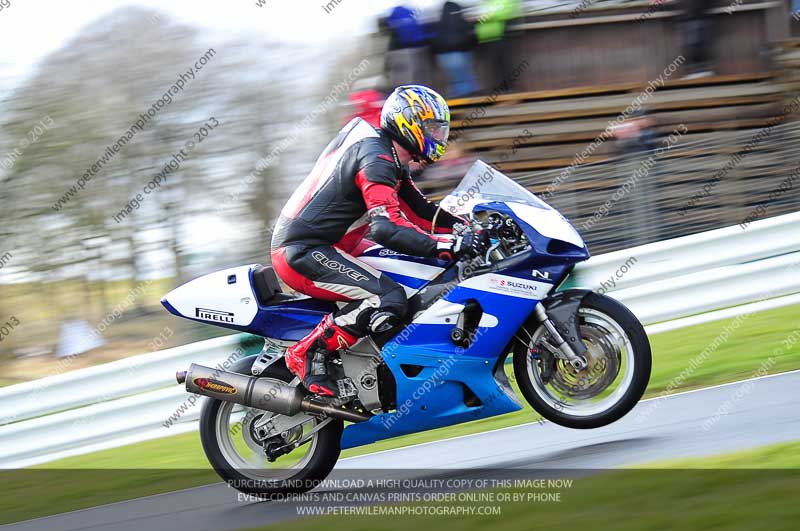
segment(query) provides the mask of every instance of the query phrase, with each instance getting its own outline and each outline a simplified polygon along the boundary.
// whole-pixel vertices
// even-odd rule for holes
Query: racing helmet
[[[450,115],[448,105],[442,96],[430,88],[419,85],[399,86],[387,99],[382,107],[380,126],[389,136],[414,156],[421,158],[431,163],[438,161],[445,152],[449,133]]]

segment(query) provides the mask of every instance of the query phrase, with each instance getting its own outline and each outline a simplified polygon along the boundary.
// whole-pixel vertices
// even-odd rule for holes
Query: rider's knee
[[[400,319],[405,316],[408,308],[408,300],[404,288],[398,284],[385,293],[381,298],[381,309],[390,312]]]
[[[401,286],[396,285],[382,295],[381,298],[380,307],[371,313],[369,318],[368,329],[371,333],[377,333],[384,332],[400,324],[408,308],[408,303],[405,291]]]

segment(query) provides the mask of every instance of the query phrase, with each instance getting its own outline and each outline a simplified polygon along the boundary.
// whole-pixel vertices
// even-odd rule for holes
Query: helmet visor
[[[444,120],[425,120],[423,124],[424,135],[442,146],[446,147],[449,133],[449,122]]]

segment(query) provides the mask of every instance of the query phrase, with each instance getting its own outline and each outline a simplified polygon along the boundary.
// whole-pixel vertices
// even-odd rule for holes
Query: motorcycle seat
[[[281,304],[299,298],[295,295],[283,293],[281,285],[276,274],[271,266],[257,266],[252,270],[253,285],[256,296],[260,305],[267,306]]]

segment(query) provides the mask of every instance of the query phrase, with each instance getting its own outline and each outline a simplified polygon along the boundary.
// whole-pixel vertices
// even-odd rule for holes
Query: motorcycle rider
[[[331,378],[327,364],[336,351],[354,345],[361,337],[386,331],[400,323],[408,308],[405,289],[387,276],[353,256],[374,242],[394,251],[410,255],[451,260],[466,254],[477,256],[485,247],[484,239],[468,230],[457,236],[452,234],[453,224],[463,221],[441,209],[433,232],[432,221],[437,209],[422,194],[411,179],[407,164],[411,161],[433,163],[441,158],[447,146],[450,118],[449,109],[444,99],[432,89],[418,85],[400,86],[389,96],[382,109],[379,129],[358,118],[351,120],[325,148],[310,173],[284,206],[273,234],[271,258],[275,272],[291,288],[315,298],[345,303],[335,312],[324,317],[312,332],[288,349],[285,358],[288,369],[301,379],[310,392],[326,396],[339,396],[338,384]]]

